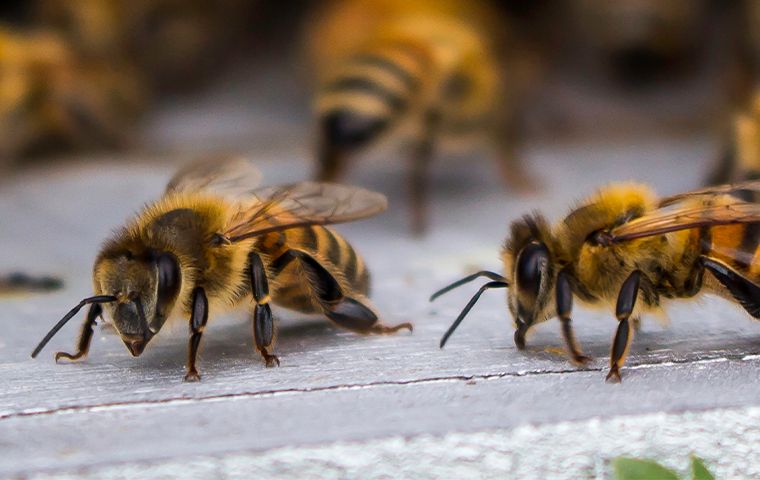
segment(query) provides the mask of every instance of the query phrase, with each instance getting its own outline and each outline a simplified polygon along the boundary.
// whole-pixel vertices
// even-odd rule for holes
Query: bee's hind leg
[[[306,274],[308,286],[322,311],[329,319],[339,326],[362,334],[386,334],[393,333],[401,329],[413,330],[413,326],[407,322],[392,326],[383,325],[367,300],[358,295],[350,296],[345,294],[336,279],[318,262],[305,252],[294,250],[289,250],[274,262],[279,268],[297,258]]]
[[[755,318],[760,318],[760,287],[739,273],[722,262],[708,257],[702,257],[701,261],[704,268],[710,271],[717,279],[733,296],[750,315]]]
[[[256,305],[254,309],[253,322],[254,339],[256,347],[262,356],[268,368],[275,365],[280,366],[279,358],[268,351],[274,343],[275,331],[273,315],[269,304],[270,300],[268,280],[266,275],[266,271],[262,261],[258,254],[252,252],[249,256],[249,260],[250,276],[253,295]]]
[[[403,329],[413,330],[413,326],[407,322],[392,326],[387,326],[380,323],[378,317],[370,307],[358,299],[344,296],[339,300],[327,305],[324,312],[327,317],[341,327],[361,333],[382,334],[391,334]]]

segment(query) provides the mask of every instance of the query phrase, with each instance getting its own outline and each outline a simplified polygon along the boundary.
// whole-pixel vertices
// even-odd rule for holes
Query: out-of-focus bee
[[[186,380],[195,381],[200,378],[196,365],[196,355],[209,314],[238,305],[251,296],[255,304],[252,316],[255,345],[269,367],[280,362],[271,351],[276,334],[270,303],[307,313],[322,313],[339,326],[360,333],[389,333],[412,326],[406,323],[390,327],[381,324],[368,298],[369,274],[362,259],[340,234],[322,225],[349,221],[374,215],[387,208],[384,195],[353,187],[311,182],[252,190],[259,177],[258,171],[242,158],[211,163],[203,162],[182,170],[171,180],[163,197],[147,207],[105,243],[96,260],[93,271],[94,296],[84,299],[52,328],[31,355],[35,357],[55,333],[85,305],[91,305],[83,325],[76,354],[57,352],[56,359],[77,360],[87,355],[96,319],[105,311],[130,353],[139,356],[153,336],[157,334],[170,316],[184,315],[189,321],[191,335]]]
[[[410,194],[413,229],[419,233],[425,229],[426,176],[433,154],[445,143],[462,148],[485,137],[498,147],[498,160],[504,179],[510,186],[527,190],[531,188],[514,151],[516,139],[516,106],[528,69],[519,69],[513,61],[516,49],[503,49],[509,28],[505,20],[485,2],[459,1],[346,0],[334,2],[316,18],[307,36],[308,48],[319,84],[314,104],[318,127],[318,180],[331,181],[340,177],[350,160],[383,140],[392,146],[408,143],[410,147]]]
[[[672,73],[675,67],[681,67],[694,55],[702,43],[709,3],[703,0],[626,0],[610,2],[603,0],[572,0],[565,3],[569,10],[569,16],[575,25],[576,39],[584,49],[608,68],[610,72],[620,80],[629,84],[660,78],[664,74]]]
[[[64,41],[49,32],[17,32],[0,28],[0,118],[0,157],[7,158],[53,147],[84,147],[105,146],[123,143],[140,105],[140,92],[129,76],[111,68],[80,61]]]
[[[84,57],[108,62],[115,58],[131,63],[144,76],[149,85],[175,90],[192,85],[215,69],[244,31],[251,9],[256,3],[249,0],[223,0],[212,2],[193,0],[84,0],[73,2],[54,0],[39,0],[37,8],[37,17],[42,24],[59,32],[72,43]]]
[[[692,298],[705,291],[739,302],[754,318],[760,318],[760,204],[760,182],[748,182],[699,190],[658,200],[648,187],[640,184],[614,184],[600,190],[553,227],[537,212],[513,223],[502,253],[504,275],[486,271],[471,275],[435,293],[430,300],[481,276],[491,279],[472,298],[441,340],[442,347],[485,290],[493,288],[508,288],[507,301],[516,325],[514,340],[519,349],[524,349],[526,333],[536,324],[558,316],[570,358],[576,363],[583,364],[589,360],[576,343],[571,324],[572,301],[575,296],[584,304],[600,306],[614,305],[618,326],[612,345],[608,381],[618,381],[633,334],[633,321],[645,313],[658,310],[663,299],[676,298]]]
[[[736,20],[732,26],[737,38],[735,39],[737,68],[735,72],[728,72],[734,74],[736,83],[732,85],[739,95],[733,94],[746,101],[746,95],[753,93],[752,89],[756,86],[758,78],[760,78],[760,28],[760,3],[755,0],[742,0],[736,3]]]
[[[760,92],[756,92],[745,111],[738,113],[734,117],[729,139],[725,144],[718,162],[708,178],[707,183],[713,184],[760,179]]]
[[[0,295],[34,292],[47,292],[60,289],[63,285],[63,281],[58,278],[50,276],[35,276],[20,272],[16,272],[6,275],[0,276]]]

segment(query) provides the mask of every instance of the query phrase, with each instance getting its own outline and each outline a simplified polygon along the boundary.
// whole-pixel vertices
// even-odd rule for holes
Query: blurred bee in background
[[[756,94],[756,89],[760,73],[760,3],[754,0],[739,0],[735,5],[733,26],[735,53],[735,69],[729,72],[734,80],[732,95],[737,99],[736,103],[741,105],[749,102],[752,95]]]
[[[704,30],[710,6],[706,0],[628,0],[611,2],[603,0],[572,0],[565,3],[574,35],[570,42],[579,43],[594,61],[604,65],[615,78],[630,86],[641,85],[674,73],[688,64],[704,41]]]
[[[383,326],[369,300],[369,274],[363,260],[342,236],[323,225],[365,218],[383,211],[387,207],[384,195],[353,187],[310,182],[252,190],[260,176],[247,160],[233,158],[225,161],[200,162],[182,170],[171,180],[163,197],[147,207],[105,243],[97,257],[93,271],[94,296],[84,299],[55,325],[31,354],[34,358],[55,334],[85,305],[90,305],[81,333],[76,353],[57,352],[55,359],[77,360],[87,356],[96,320],[105,312],[131,354],[138,357],[171,315],[189,317],[190,335],[186,381],[197,381],[200,377],[196,365],[197,352],[209,315],[238,305],[251,296],[255,304],[252,317],[255,346],[269,367],[280,362],[271,351],[276,336],[271,303],[305,313],[321,313],[339,326],[360,333],[391,333],[403,328],[413,329],[409,323],[392,326]]]
[[[644,313],[660,310],[662,301],[673,298],[692,298],[705,291],[737,302],[753,317],[760,318],[760,207],[760,181],[706,188],[658,200],[650,189],[640,184],[614,184],[602,189],[582,203],[553,228],[539,212],[512,223],[511,232],[502,252],[504,275],[485,270],[466,277],[435,293],[430,300],[483,275],[489,279],[472,298],[441,340],[441,348],[484,292],[494,288],[507,288],[507,302],[516,326],[514,338],[517,347],[523,350],[527,333],[534,325],[558,316],[570,359],[581,365],[590,360],[576,343],[571,323],[573,297],[590,306],[615,306],[618,327],[612,345],[608,381],[620,381],[620,371],[625,361],[633,335],[633,323]]]
[[[0,277],[0,295],[36,292],[46,292],[58,290],[63,287],[63,281],[58,278],[50,276],[34,276],[21,272],[16,272],[6,275]]]
[[[713,184],[760,179],[760,90],[751,99],[745,110],[736,114],[733,119],[729,139],[725,143],[722,154],[707,180],[707,184]]]
[[[58,32],[71,42],[81,55],[106,62],[116,58],[130,63],[142,75],[149,86],[174,91],[196,85],[199,79],[206,77],[217,68],[244,32],[255,2],[244,0],[224,0],[212,2],[193,0],[84,0],[73,2],[57,0],[36,0],[36,17],[40,24]]]
[[[117,67],[89,63],[79,59],[61,38],[49,32],[20,32],[0,27],[0,129],[0,158],[7,161],[19,155],[38,152],[60,147],[77,148],[111,146],[123,143],[142,105],[141,94],[136,84]]]
[[[419,234],[426,229],[427,174],[430,162],[441,145],[468,146],[474,141],[490,140],[498,150],[497,159],[504,181],[513,188],[529,191],[532,187],[515,151],[518,138],[518,106],[533,72],[533,58],[510,42],[510,27],[505,17],[489,3],[476,1],[343,0],[335,2],[315,15],[306,35],[307,48],[318,84],[314,101],[317,126],[318,180],[330,181],[340,178],[351,160],[384,140],[390,147],[409,143],[409,184],[413,230]]]
[[[3,10],[4,19],[13,21],[15,28],[0,27],[0,155],[6,160],[31,154],[54,152],[56,148],[122,147],[130,143],[132,128],[157,91],[177,91],[194,87],[217,71],[245,30],[254,2],[242,0],[224,0],[217,2],[170,0],[85,0],[74,2],[55,0],[36,0],[32,2],[12,2],[8,10]]]

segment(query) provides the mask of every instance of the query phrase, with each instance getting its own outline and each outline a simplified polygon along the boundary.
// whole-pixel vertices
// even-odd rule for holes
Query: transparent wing
[[[262,175],[249,159],[241,156],[226,156],[222,157],[205,158],[192,163],[180,169],[169,182],[166,188],[166,193],[183,192],[202,192],[238,200],[249,196],[260,185]]]
[[[659,206],[664,207],[674,205],[683,201],[699,197],[703,197],[705,201],[709,201],[720,195],[727,195],[732,197],[739,201],[751,203],[760,203],[760,180],[753,180],[739,183],[714,186],[675,195],[661,199]]]
[[[272,231],[282,230],[298,226],[334,224],[369,217],[384,211],[387,207],[387,200],[384,195],[357,187],[315,182],[304,182],[296,184],[259,189],[252,193],[251,201],[244,203],[233,216],[224,234],[227,239],[234,242]]]
[[[713,226],[760,222],[760,203],[749,203],[737,200],[736,202],[678,208],[666,207],[630,221],[610,231],[612,242],[620,242],[687,229]]]

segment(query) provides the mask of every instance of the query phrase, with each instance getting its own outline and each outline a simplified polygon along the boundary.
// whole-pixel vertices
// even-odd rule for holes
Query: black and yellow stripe
[[[367,294],[369,286],[369,275],[363,260],[346,240],[336,232],[328,228],[319,226],[309,226],[290,229],[266,235],[257,243],[257,248],[274,261],[290,249],[302,251],[319,261],[322,266],[336,277],[341,278],[346,294],[352,293]],[[314,302],[314,295],[310,286],[303,283],[303,278],[294,271],[295,265],[291,264],[278,271],[271,271],[270,275],[274,276],[272,283],[278,286],[273,294],[273,301],[283,306],[305,312],[314,312],[318,311]]]
[[[333,144],[350,144],[372,140],[389,127],[413,107],[427,77],[432,60],[431,53],[413,41],[405,42],[396,40],[382,43],[349,57],[333,76],[322,85],[317,96],[317,111],[330,131],[325,132]],[[353,124],[351,129],[344,125],[349,121]],[[358,129],[366,132],[345,131]]]
[[[736,269],[740,273],[754,280],[760,280],[760,223],[745,223],[738,224],[707,227],[700,229],[700,243],[705,254],[709,257],[717,259]]]

